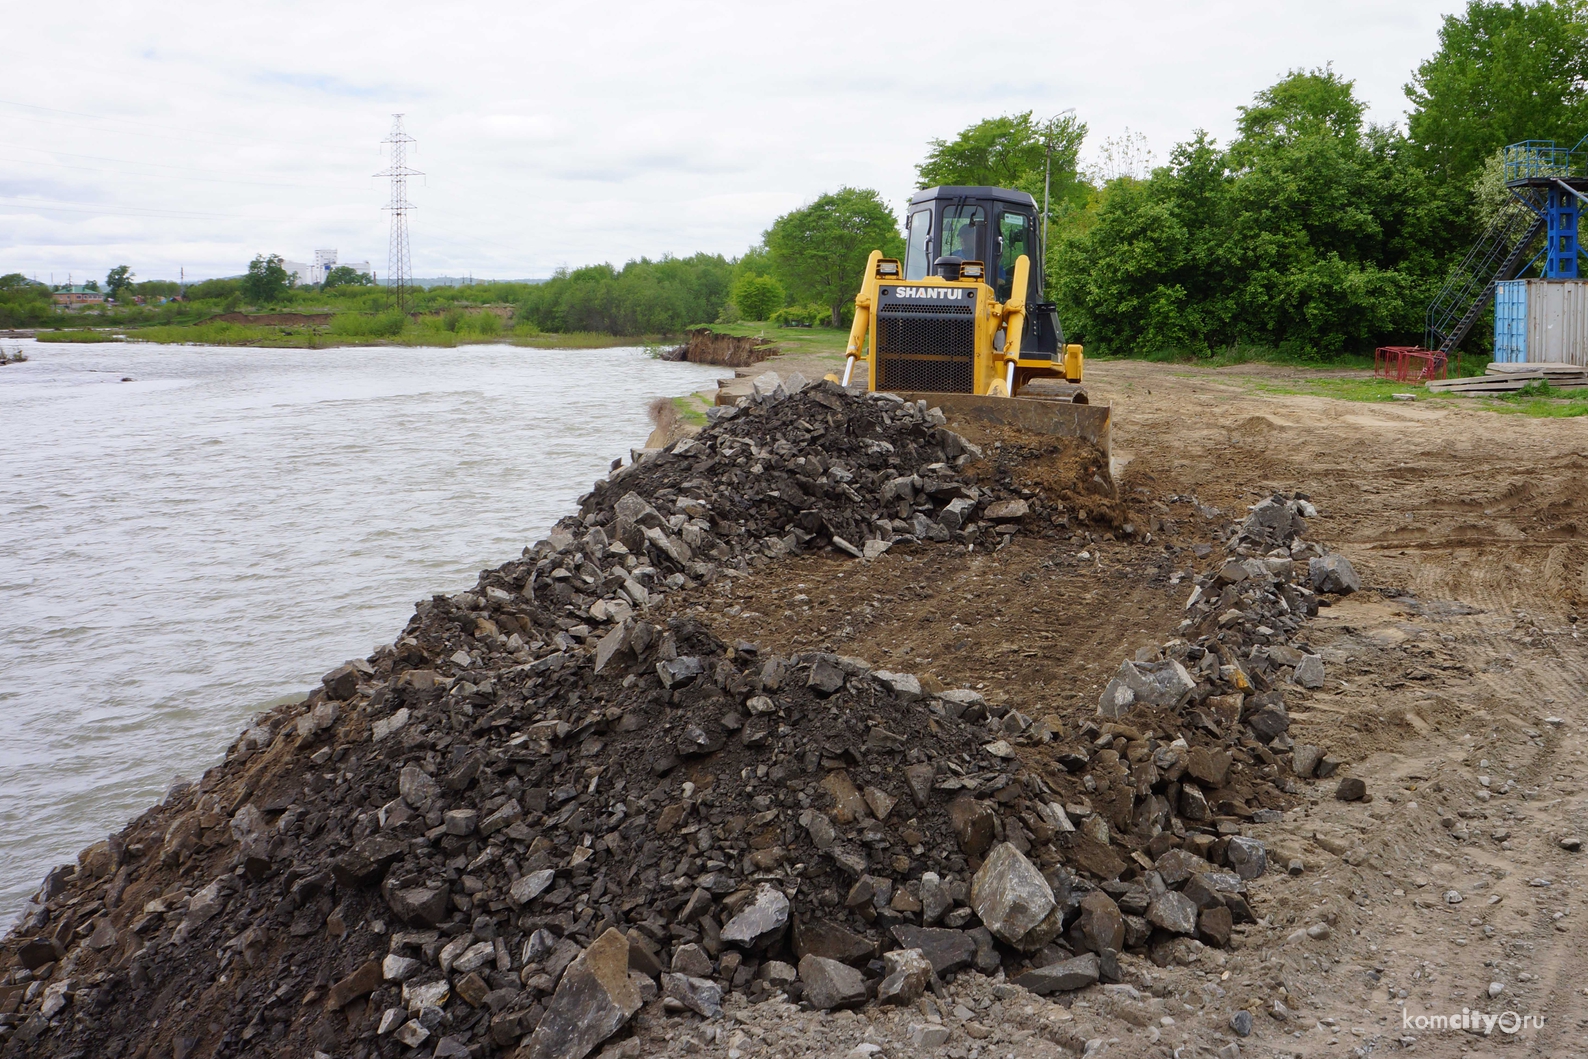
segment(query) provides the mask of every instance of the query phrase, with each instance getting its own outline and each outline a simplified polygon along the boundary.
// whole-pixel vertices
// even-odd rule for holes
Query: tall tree
[[[1239,138],[1231,148],[1238,156],[1243,153],[1261,153],[1291,144],[1306,136],[1328,136],[1355,144],[1360,135],[1365,105],[1354,97],[1354,81],[1343,79],[1328,66],[1311,71],[1292,70],[1281,81],[1257,94],[1252,105],[1237,107]]]
[[[1045,122],[1035,119],[1031,110],[1018,114],[985,119],[961,131],[953,140],[933,139],[926,159],[917,167],[919,188],[947,185],[994,186],[1027,191],[1041,203],[1044,171],[1051,144],[1054,200],[1063,201],[1071,197],[1078,182],[1077,169],[1080,148],[1088,127],[1071,113]]]
[[[1414,107],[1408,116],[1409,135],[1426,165],[1452,180],[1467,184],[1497,148],[1526,139],[1551,139],[1568,148],[1588,132],[1588,5],[1582,0],[1545,0],[1535,3],[1470,0],[1463,14],[1446,16],[1439,34],[1439,51],[1418,66],[1412,82],[1404,88]]]
[[[1326,69],[1292,73],[1257,96],[1240,114],[1241,137],[1225,151],[1203,134],[1180,146],[1146,181],[1114,181],[1100,191],[1096,224],[1056,243],[1053,272],[1067,328],[1099,352],[1122,354],[1208,354],[1244,344],[1319,360],[1419,336],[1426,299],[1442,274],[1441,255],[1451,250],[1444,234],[1461,226],[1452,221],[1454,199],[1439,192],[1431,175],[1405,159],[1410,147],[1395,130],[1362,127],[1362,108],[1349,83]]]
[[[250,263],[243,281],[243,293],[256,305],[270,304],[279,301],[290,286],[291,277],[284,267],[283,260],[279,255],[257,255]]]
[[[373,278],[370,273],[360,272],[348,265],[337,265],[330,269],[327,273],[323,283],[323,287],[350,286],[368,286],[373,285]]]
[[[133,281],[133,274],[128,265],[120,265],[111,269],[107,275],[106,284],[106,290],[110,298],[119,300],[123,289],[130,287]]]
[[[886,256],[901,257],[904,245],[894,216],[874,190],[843,187],[835,193],[824,194],[807,206],[779,217],[765,234],[766,249],[780,280],[798,299],[830,307],[832,326],[841,327],[843,304],[858,292],[866,259],[872,250],[881,249]]]

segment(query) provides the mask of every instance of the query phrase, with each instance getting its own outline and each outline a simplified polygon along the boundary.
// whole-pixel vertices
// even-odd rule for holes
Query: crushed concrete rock
[[[658,1053],[635,1043],[668,1019],[710,1017],[729,1041],[740,1012],[808,1009],[800,968],[821,968],[821,1007],[871,1003],[881,986],[904,1036],[1024,1034],[938,1008],[889,975],[888,952],[919,949],[938,991],[988,975],[1014,977],[1092,954],[1104,989],[1145,968],[1191,965],[1253,918],[1249,884],[1263,873],[1262,847],[1242,829],[1289,804],[1280,647],[1317,601],[1289,578],[1310,549],[1286,525],[1283,556],[1255,553],[1198,584],[1182,639],[1134,660],[1139,668],[1174,661],[1190,689],[1120,704],[1118,714],[1057,732],[964,689],[934,689],[856,658],[817,652],[780,656],[748,643],[724,643],[691,617],[645,620],[666,595],[818,547],[854,554],[895,541],[971,543],[1002,535],[976,516],[988,504],[1022,499],[1033,533],[1059,524],[1059,501],[991,475],[978,484],[962,472],[982,455],[927,407],[820,383],[792,395],[774,387],[693,437],[606,479],[546,539],[462,592],[422,602],[397,643],[331,671],[305,701],[264,714],[230,747],[224,763],[50,876],[0,953],[0,1056],[25,1056],[442,1055],[578,1056]],[[1076,456],[1087,477],[1067,487],[1101,511],[1116,503],[1100,453]],[[1243,529],[1231,549],[1253,551],[1253,533]],[[1092,975],[1047,977],[1079,987]]]

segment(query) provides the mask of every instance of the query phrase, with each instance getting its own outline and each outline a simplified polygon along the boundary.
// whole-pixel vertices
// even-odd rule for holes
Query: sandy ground
[[[1167,970],[1132,961],[1133,992],[1092,990],[1061,1005],[1028,996],[949,998],[915,1013],[789,1030],[809,1013],[748,1012],[728,1029],[646,1042],[657,1054],[840,1055],[870,1039],[887,1055],[1016,1056],[1050,1054],[1213,1055],[1235,1042],[1243,1055],[1588,1055],[1588,952],[1581,892],[1586,854],[1562,847],[1587,836],[1582,777],[1588,738],[1588,650],[1576,618],[1588,608],[1588,419],[1531,419],[1441,403],[1371,404],[1261,392],[1256,384],[1293,382],[1302,372],[1276,368],[1201,369],[1115,362],[1088,366],[1093,401],[1114,406],[1114,468],[1137,533],[1028,538],[925,568],[893,553],[870,565],[807,557],[740,584],[732,595],[695,600],[722,634],[789,649],[822,646],[1005,696],[1026,712],[1084,716],[1119,659],[1176,634],[1188,573],[1220,558],[1192,550],[1269,491],[1304,491],[1320,510],[1307,535],[1347,554],[1367,587],[1319,614],[1309,636],[1330,670],[1324,689],[1291,693],[1293,739],[1323,745],[1369,781],[1371,802],[1336,802],[1331,781],[1311,784],[1282,822],[1256,829],[1269,845],[1271,870],[1254,888],[1259,924],[1240,931],[1236,950]],[[1543,1026],[1443,1029],[1418,1017],[1464,1015],[1541,1017]],[[912,1047],[906,1027],[931,1018],[954,1028],[938,1051]],[[1229,1017],[1243,1007],[1256,1016],[1252,1036],[1237,1041]]]

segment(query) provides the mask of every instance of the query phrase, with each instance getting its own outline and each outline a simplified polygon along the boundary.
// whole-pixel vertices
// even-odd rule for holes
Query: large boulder
[[[1125,922],[1119,907],[1108,894],[1100,890],[1095,890],[1086,894],[1079,903],[1080,913],[1074,928],[1073,935],[1086,949],[1099,954],[1111,950],[1116,952],[1123,948],[1125,937]]]
[[[749,949],[763,948],[782,938],[789,919],[790,902],[783,892],[772,885],[763,883],[758,888],[753,898],[721,929],[722,941]]]
[[[672,999],[706,1018],[715,1018],[721,1016],[722,987],[711,979],[678,973],[667,972],[661,975],[663,997]]]
[[[1075,958],[1051,964],[1025,973],[1014,979],[1015,984],[1039,995],[1047,995],[1055,992],[1080,989],[1097,982],[1100,978],[1101,966],[1099,955],[1089,952]]]
[[[1174,934],[1191,935],[1196,930],[1198,909],[1191,899],[1178,891],[1167,891],[1152,900],[1146,914],[1147,921]]]
[[[434,926],[445,920],[452,910],[449,892],[445,886],[425,887],[393,888],[386,891],[387,903],[397,917],[410,925],[425,927]]]
[[[828,920],[796,921],[792,938],[795,954],[801,958],[812,955],[852,964],[864,964],[875,958],[878,946],[876,942]]]
[[[1332,553],[1327,555],[1311,559],[1308,568],[1309,577],[1314,591],[1336,594],[1349,594],[1362,588],[1360,579],[1347,559],[1338,553]]]
[[[1181,664],[1173,658],[1155,662],[1134,662],[1126,659],[1104,690],[1099,701],[1098,713],[1103,717],[1116,718],[1126,715],[1135,705],[1160,706],[1177,706],[1196,686],[1195,681]]]
[[[1226,862],[1242,880],[1251,880],[1260,877],[1266,870],[1267,863],[1265,847],[1259,839],[1242,836],[1231,836],[1226,851]]]
[[[379,882],[390,866],[407,852],[407,843],[390,835],[376,834],[360,840],[348,851],[340,856],[333,864],[333,875],[338,885],[353,888],[372,885]]]
[[[1275,496],[1263,500],[1249,508],[1249,514],[1242,524],[1241,531],[1245,536],[1275,544],[1287,545],[1306,530],[1300,503],[1288,500],[1281,496]]]
[[[864,1004],[867,998],[864,976],[857,970],[840,962],[813,955],[806,955],[799,962],[799,977],[804,989],[803,998],[819,1011],[843,1007],[855,1007]]]
[[[912,1004],[923,995],[935,972],[932,964],[920,949],[902,949],[884,954],[884,978],[878,987],[877,998],[880,1003],[902,1005]]]
[[[987,802],[963,793],[948,804],[948,815],[962,851],[968,856],[981,856],[990,848],[996,837],[996,813]]]
[[[976,955],[975,941],[964,931],[945,928],[923,928],[899,924],[891,929],[892,936],[906,949],[921,951],[939,976],[970,966]]]
[[[1051,887],[1038,868],[1007,841],[994,848],[972,880],[971,905],[984,926],[997,938],[1024,951],[1035,951],[1056,937],[1062,927],[1062,910],[1058,907]]]
[[[616,928],[610,928],[593,942],[565,970],[550,1004],[528,1042],[520,1050],[521,1059],[582,1059],[630,1020],[642,1005],[640,993],[628,974],[629,942]]]

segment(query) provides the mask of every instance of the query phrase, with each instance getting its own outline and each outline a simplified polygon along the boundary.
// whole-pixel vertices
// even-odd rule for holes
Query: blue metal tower
[[[1584,170],[1588,167],[1587,135],[1571,149],[1557,147],[1553,141],[1530,140],[1505,147],[1504,162],[1506,183],[1515,198],[1542,218],[1545,224],[1545,241],[1542,252],[1542,276],[1551,279],[1573,279],[1578,277],[1578,229],[1582,202],[1588,199],[1584,192],[1588,185]],[[1542,191],[1542,202],[1536,195]]]
[[[1543,279],[1574,279],[1579,277],[1579,222],[1583,203],[1588,201],[1588,139],[1587,135],[1572,148],[1558,147],[1553,140],[1529,140],[1505,146],[1503,157],[1505,180],[1511,199],[1447,280],[1445,286],[1428,306],[1426,345],[1449,356],[1495,297],[1496,283],[1517,278],[1535,266],[1540,268]],[[1534,251],[1542,234],[1542,246]]]

